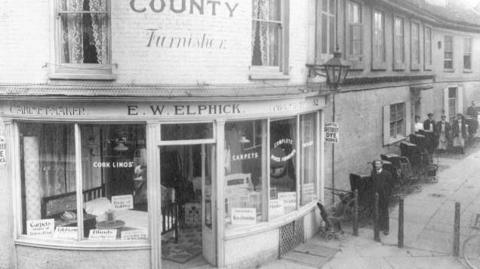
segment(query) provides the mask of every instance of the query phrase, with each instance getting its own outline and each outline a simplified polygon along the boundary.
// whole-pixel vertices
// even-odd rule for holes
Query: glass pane
[[[281,0],[269,0],[269,18],[270,20],[279,21],[281,20]]]
[[[471,69],[471,56],[469,55],[465,55],[464,58],[464,69]]]
[[[147,169],[145,139],[145,125],[81,125],[82,147],[82,165],[84,208],[86,213],[84,217],[85,238],[91,240],[109,240],[116,239],[123,240],[148,239],[148,219],[147,182],[146,173]]]
[[[331,14],[335,14],[336,2],[336,0],[329,0],[329,13]]]
[[[316,191],[317,177],[316,170],[317,166],[316,141],[316,113],[301,116],[301,148],[302,152],[301,156],[302,160],[301,167],[301,176],[302,180],[301,193],[301,205],[304,205],[312,201],[316,200],[317,196]]]
[[[328,0],[320,0],[322,3],[322,11],[328,12]]]
[[[213,138],[213,123],[190,123],[188,124],[161,124],[161,139],[165,141],[178,140],[206,139],[210,139]],[[205,106],[205,110],[221,110],[226,108],[226,106],[216,105],[211,105],[209,106]],[[190,109],[190,107],[186,106],[186,110]]]
[[[50,238],[77,239],[77,208],[76,204],[75,159],[74,125],[48,123],[44,124],[36,123],[19,123],[20,139],[22,205],[23,217],[23,234],[40,238]]]
[[[445,49],[444,47],[445,52],[451,52],[453,49],[453,41],[451,36],[445,36]]]
[[[71,0],[60,0],[56,3],[58,3],[58,7],[60,11],[91,11],[89,10],[96,11],[106,11],[107,9],[106,5],[107,1],[105,0],[85,0],[81,1]]]
[[[266,140],[267,134],[266,121],[256,120],[258,121],[228,122],[225,126],[225,152],[226,156],[225,163],[225,216],[226,214],[225,222],[227,226],[231,226],[251,224],[264,220],[263,209],[263,198],[265,194],[265,188],[267,172],[266,160]],[[249,222],[244,220],[247,216],[256,216]]]
[[[270,191],[269,212],[271,218],[277,217],[295,210],[297,197],[296,186],[297,181],[296,170],[296,118],[282,120],[272,121],[270,125]]]
[[[60,14],[60,24],[61,36],[60,40],[61,54],[61,63],[68,63],[75,64],[90,63],[107,64],[109,60],[108,57],[108,19],[106,14],[97,14],[93,15],[89,14]]]

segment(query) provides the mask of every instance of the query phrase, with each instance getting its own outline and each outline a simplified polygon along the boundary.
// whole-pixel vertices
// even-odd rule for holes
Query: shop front
[[[250,267],[278,256],[294,240],[303,240],[312,235],[318,226],[319,220],[315,210],[317,201],[322,199],[323,179],[322,172],[323,156],[322,135],[324,98],[310,93],[287,98],[256,100],[207,100],[137,99],[95,100],[75,99],[5,100],[0,103],[3,125],[0,133],[6,146],[3,151],[2,177],[9,178],[12,185],[11,203],[13,208],[12,226],[15,234],[15,254],[18,268],[187,268],[193,264],[209,264],[221,267]]]

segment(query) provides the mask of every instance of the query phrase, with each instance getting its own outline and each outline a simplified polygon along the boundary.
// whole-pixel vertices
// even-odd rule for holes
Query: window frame
[[[421,26],[420,22],[415,20],[411,20],[410,23],[410,69],[413,71],[418,71],[420,70],[421,62],[421,53],[422,55],[421,49],[420,32]],[[414,44],[414,38],[413,31],[415,25],[417,28],[417,34],[416,38],[417,44]],[[418,48],[417,49],[417,55],[414,55],[414,47]]]
[[[388,146],[403,140],[412,132],[411,119],[412,118],[411,111],[411,102],[407,101],[399,100],[391,103],[387,104],[382,107],[383,113],[383,146]],[[403,114],[402,121],[403,119],[402,128],[402,133],[400,134],[396,133],[396,136],[394,137],[391,136],[391,110],[392,106],[401,105],[399,104],[403,104]]]
[[[111,0],[106,0],[106,12],[88,11],[63,11],[59,10],[59,5],[62,0],[54,0],[54,12],[53,16],[54,24],[54,36],[53,40],[54,58],[54,65],[50,68],[48,76],[53,80],[60,80],[64,79],[75,80],[115,80],[116,76],[113,72],[114,66],[112,63],[112,37],[111,29],[112,25],[111,20]],[[86,14],[95,13],[105,13],[107,24],[107,30],[106,37],[108,41],[107,48],[108,60],[108,64],[103,64],[85,63],[81,64],[63,63],[61,61],[62,47],[62,37],[61,14],[71,14],[74,13],[82,13]]]
[[[392,21],[392,26],[393,40],[392,44],[393,52],[393,70],[396,71],[401,71],[405,69],[406,63],[406,47],[405,24],[406,18],[402,16],[396,15],[394,15]],[[396,29],[396,20],[400,20],[401,21],[402,31],[402,40],[401,45],[402,59],[397,59],[398,55],[397,56],[397,51],[395,48],[397,34]]]
[[[336,47],[337,35],[338,35],[336,21],[337,21],[338,7],[338,0],[332,0],[336,4],[333,8],[333,13],[330,12],[331,8],[330,6],[331,0],[322,0],[317,0],[315,10],[316,16],[315,35],[315,63],[322,64],[329,60],[335,51]],[[327,16],[326,37],[327,35],[326,46],[326,52],[323,52],[323,27],[322,20],[323,16]],[[331,21],[333,18],[333,38],[330,34]],[[322,5],[325,1],[327,4],[327,11],[323,11]],[[332,48],[331,39],[333,39],[333,46]]]
[[[151,249],[151,240],[155,236],[151,234],[150,223],[150,219],[148,224],[149,228],[147,239],[127,240],[105,240],[101,241],[93,240],[88,240],[84,235],[84,218],[83,214],[77,214],[77,239],[40,238],[34,237],[23,234],[23,218],[22,197],[21,174],[20,166],[21,160],[20,139],[20,132],[19,123],[29,123],[52,124],[62,123],[66,125],[73,125],[74,129],[75,167],[75,182],[76,208],[84,208],[83,189],[83,170],[81,125],[102,125],[106,124],[111,125],[134,124],[143,125],[147,133],[147,122],[117,122],[113,121],[105,122],[89,122],[67,121],[37,120],[13,120],[13,131],[16,155],[15,162],[15,189],[13,198],[14,202],[15,233],[15,244],[29,246],[36,246],[40,245],[46,248],[59,248],[69,250],[93,250],[98,249],[104,250],[113,249],[117,250],[128,249]],[[146,212],[150,215],[150,209]]]
[[[454,61],[455,58],[454,47],[455,44],[453,35],[444,35],[444,44],[443,63],[443,68],[444,72],[454,72],[455,68]],[[447,51],[447,38],[451,40],[451,51]],[[448,62],[451,62],[451,68],[447,68],[445,64]],[[446,55],[446,53],[451,53],[451,58],[447,58]]]
[[[431,71],[433,67],[433,30],[432,26],[424,25],[423,30],[424,28],[424,39],[423,37],[424,43],[424,52],[423,56],[424,60],[424,70],[427,71]],[[427,30],[431,33],[427,36]]]
[[[472,58],[473,50],[473,38],[469,36],[468,37],[464,37],[463,42],[464,42],[463,51],[463,72],[467,73],[472,72],[472,62],[473,56]],[[468,68],[466,68],[465,63],[466,65],[465,57],[469,57],[470,59],[470,67]],[[469,51],[467,51],[467,40],[469,43]]]
[[[348,0],[344,3],[346,3],[345,14],[345,30],[346,58],[351,64],[350,70],[362,70],[364,67],[364,31],[364,15],[363,13],[364,9],[363,4],[359,1],[352,0]],[[353,44],[353,27],[358,27],[360,32],[360,49],[359,47],[360,53],[358,54],[353,54],[352,51],[353,47],[352,42]],[[359,22],[355,23],[351,23],[350,20],[351,16],[350,11],[350,5],[358,5],[358,14]]]
[[[280,0],[280,11],[281,21],[271,21],[280,24],[279,44],[278,61],[278,65],[273,66],[261,65],[253,65],[253,38],[250,43],[251,45],[250,54],[251,52],[249,78],[251,80],[257,80],[276,79],[280,80],[285,79],[289,79],[289,67],[288,69],[289,61],[289,12],[290,0]],[[251,28],[253,32],[253,24],[256,20],[261,22],[264,20],[260,20],[253,18],[253,3],[252,5],[252,11],[250,14],[250,20],[252,24]],[[250,37],[253,37],[252,32]],[[270,22],[270,21],[263,21],[265,22]],[[251,0],[254,1],[259,1],[257,0]]]
[[[386,23],[385,18],[386,14],[385,10],[374,8],[372,10],[371,41],[371,45],[372,53],[371,51],[372,63],[372,71],[383,71],[387,69],[387,61],[386,38],[386,31],[385,27]],[[381,22],[382,28],[380,29],[382,33],[382,40],[381,46],[382,44],[383,52],[382,59],[377,59],[375,47],[376,43],[375,39],[376,33],[375,16],[377,13],[381,15]]]

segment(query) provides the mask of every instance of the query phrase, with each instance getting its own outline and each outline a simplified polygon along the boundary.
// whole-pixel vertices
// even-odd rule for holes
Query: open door
[[[201,149],[202,182],[202,250],[204,259],[212,265],[216,265],[217,261],[216,230],[216,226],[214,205],[216,200],[215,193],[216,184],[215,171],[215,146],[202,144]]]

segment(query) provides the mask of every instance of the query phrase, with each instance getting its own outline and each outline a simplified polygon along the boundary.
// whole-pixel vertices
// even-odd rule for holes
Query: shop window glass
[[[86,214],[84,218],[85,239],[93,239],[98,238],[99,234],[107,234],[113,238],[120,240],[146,239],[148,231],[147,194],[147,176],[145,137],[145,125],[81,125],[83,191],[84,195],[84,207]]]
[[[311,114],[303,115],[300,117],[301,139],[301,176],[302,180],[301,191],[301,205],[304,205],[314,200],[316,200],[317,196],[316,192],[317,176],[316,170],[317,166],[316,149],[317,144],[316,141],[316,129],[317,125],[316,118],[316,112]]]
[[[265,220],[263,202],[267,174],[266,157],[267,126],[266,121],[258,120],[256,121],[227,122],[225,126],[225,199],[226,221],[227,227],[251,223],[252,224],[260,221]]]
[[[181,140],[204,139],[209,139],[213,138],[213,123],[190,123],[188,124],[162,124],[161,129],[161,139],[165,141],[174,140]]]
[[[272,121],[270,125],[270,190],[269,213],[271,218],[288,213],[296,209],[297,193],[296,157],[297,153],[296,147],[297,143],[297,122],[295,117],[291,119],[287,119]]]
[[[33,237],[48,238],[77,239],[77,217],[78,211],[76,205],[75,156],[74,125],[68,124],[58,124],[48,123],[44,124],[30,123],[19,123],[21,166],[21,180],[23,233]]]

